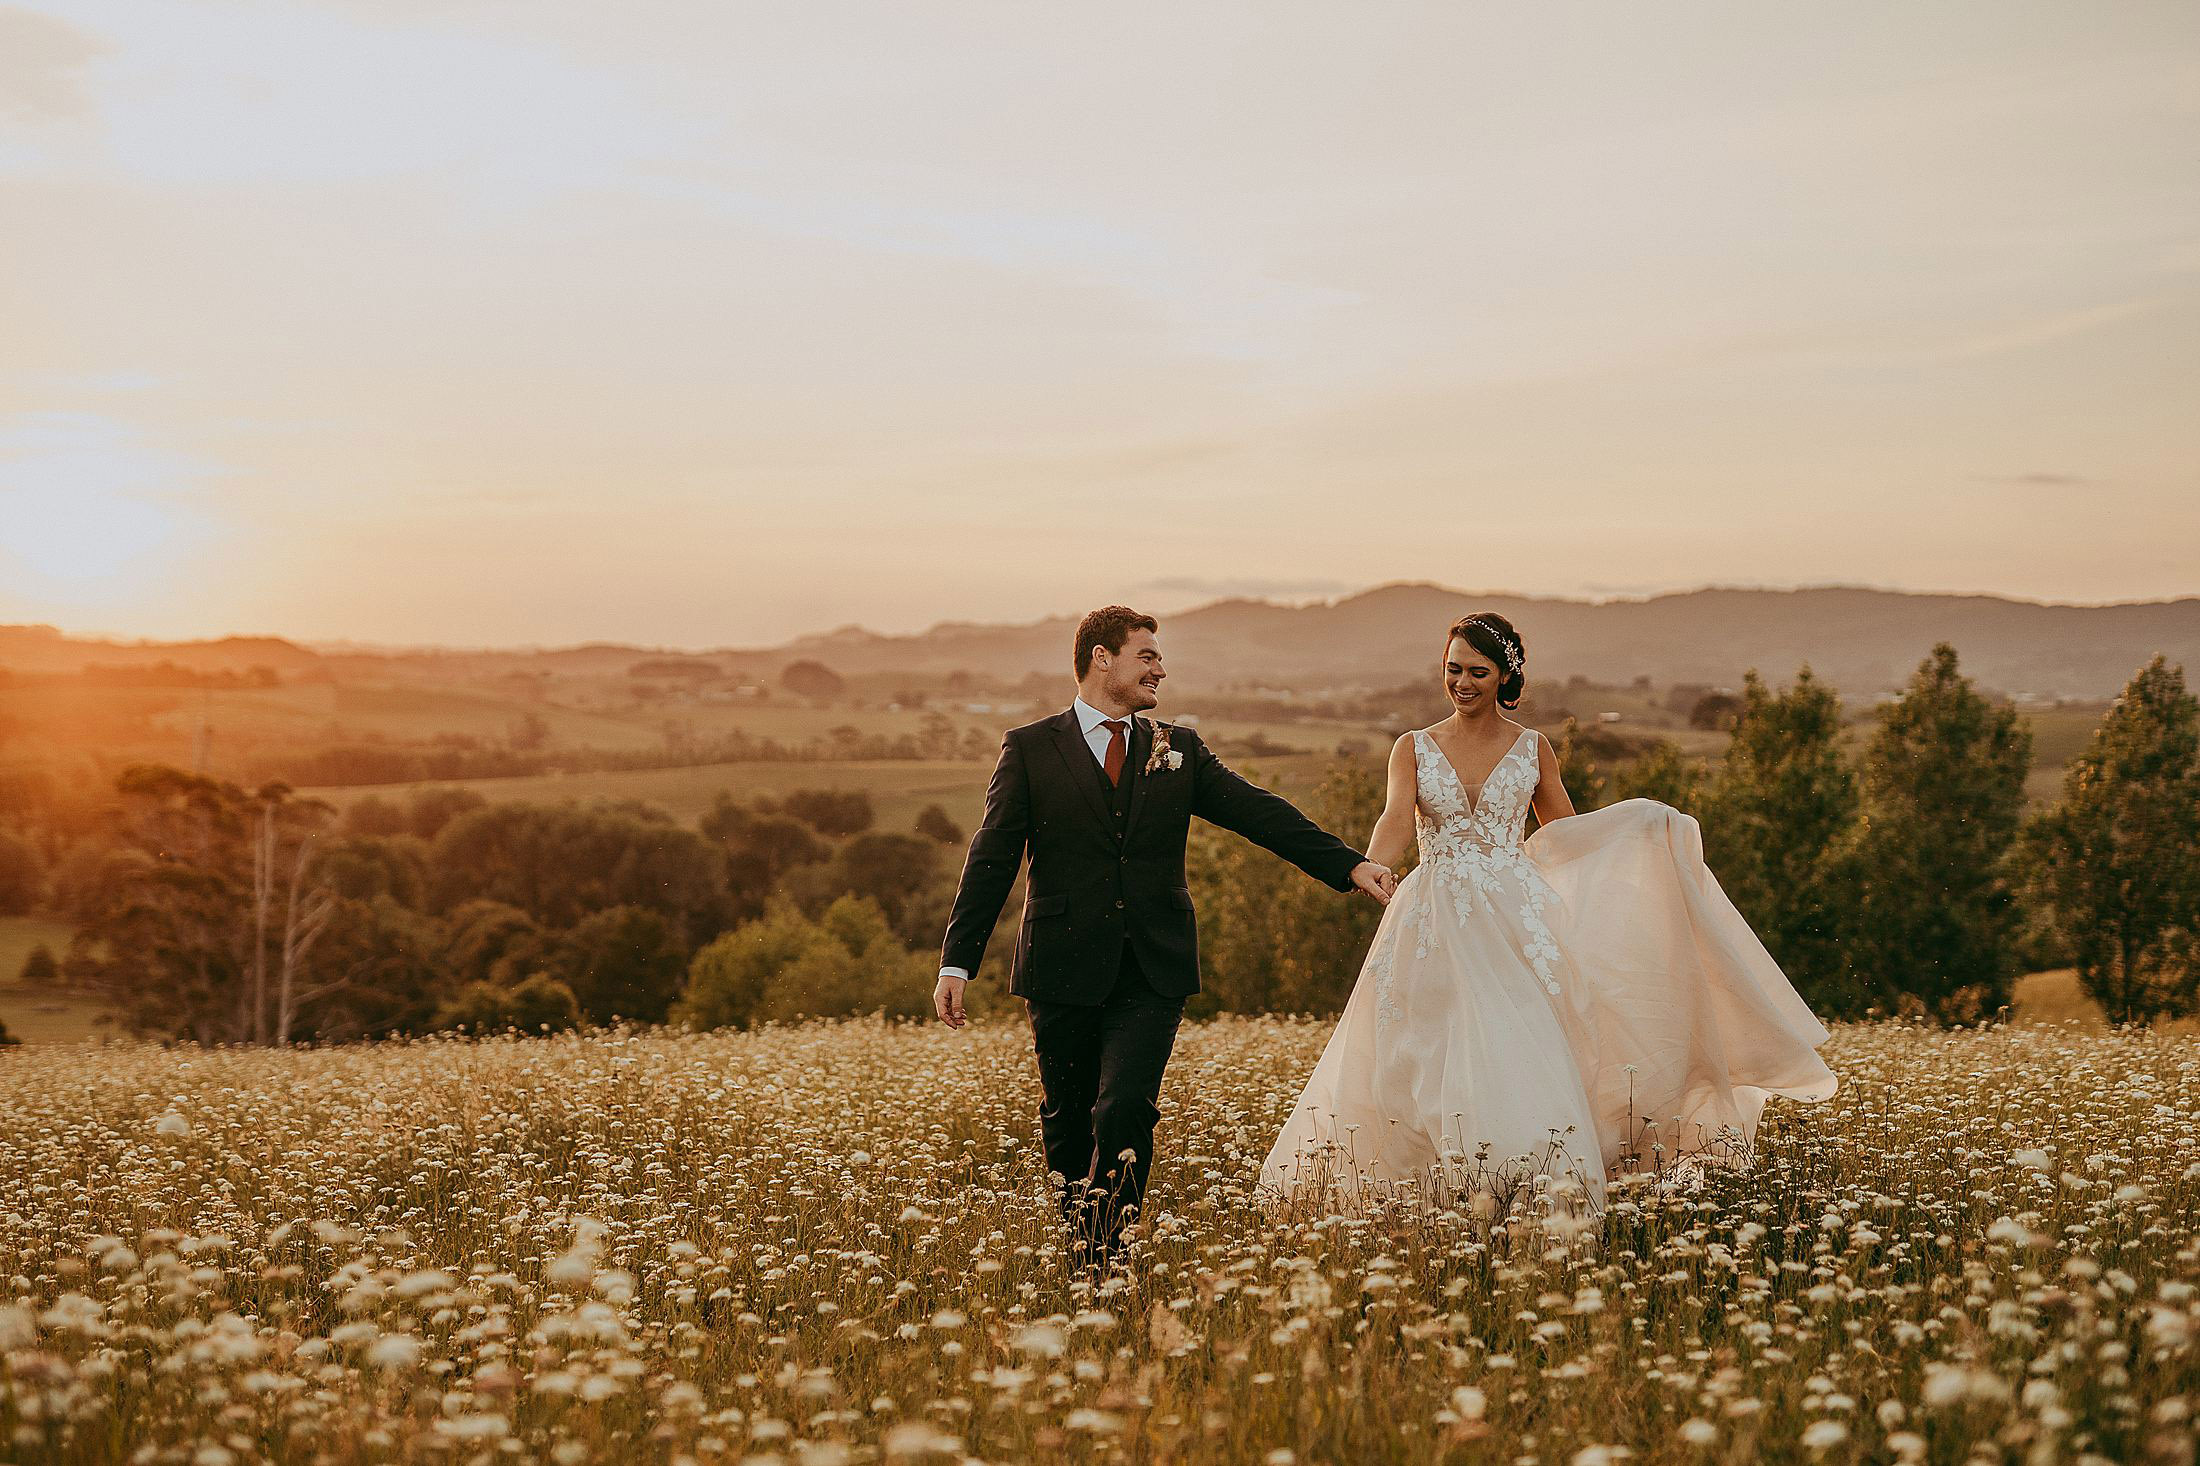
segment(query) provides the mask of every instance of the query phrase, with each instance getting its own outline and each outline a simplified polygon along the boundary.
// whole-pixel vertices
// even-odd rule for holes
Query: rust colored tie
[[[1104,768],[1111,787],[1119,784],[1127,750],[1127,722],[1120,720],[1104,720],[1102,725],[1111,731],[1104,759]]]

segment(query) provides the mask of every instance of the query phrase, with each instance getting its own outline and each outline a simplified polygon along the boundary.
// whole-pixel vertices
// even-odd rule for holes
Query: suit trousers
[[[1151,1168],[1158,1095],[1183,1012],[1184,997],[1161,994],[1147,981],[1126,941],[1114,986],[1098,1006],[1028,1001],[1042,1090],[1041,1131],[1048,1167],[1065,1178],[1064,1211],[1077,1255],[1089,1261],[1110,1255],[1119,1247],[1122,1230],[1142,1205]]]

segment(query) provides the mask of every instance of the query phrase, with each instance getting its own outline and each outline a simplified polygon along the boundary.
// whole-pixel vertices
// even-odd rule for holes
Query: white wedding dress
[[[1832,1095],[1836,1082],[1814,1050],[1827,1036],[1703,864],[1696,821],[1664,805],[1639,799],[1557,821],[1522,839],[1539,775],[1536,736],[1525,729],[1475,792],[1426,733],[1414,733],[1419,859],[1385,911],[1346,1009],[1260,1173],[1270,1193],[1351,1207],[1377,1197],[1414,1196],[1442,1205],[1483,1194],[1507,1204],[1524,1188],[1545,1190],[1561,1206],[1600,1207],[1607,1173],[1693,1156],[1744,1164],[1767,1095],[1816,1100]]]

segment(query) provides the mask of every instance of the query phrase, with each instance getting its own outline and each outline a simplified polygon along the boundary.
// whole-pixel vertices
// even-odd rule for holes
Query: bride
[[[1283,1195],[1345,1202],[1410,1194],[1440,1203],[1478,1195],[1506,1205],[1526,1187],[1600,1207],[1606,1175],[1689,1157],[1745,1165],[1766,1097],[1824,1100],[1836,1082],[1814,1049],[1828,1036],[1704,866],[1696,821],[1664,805],[1638,798],[1576,816],[1548,739],[1506,717],[1524,691],[1522,639],[1504,617],[1484,612],[1451,627],[1442,672],[1453,715],[1398,739],[1389,761],[1387,802],[1366,849],[1369,859],[1394,868],[1417,837],[1420,862],[1396,887],[1340,1021],[1260,1172],[1263,1187]],[[1540,828],[1523,839],[1531,810]]]

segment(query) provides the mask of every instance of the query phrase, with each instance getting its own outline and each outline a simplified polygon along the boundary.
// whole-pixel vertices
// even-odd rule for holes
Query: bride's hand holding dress
[[[1422,862],[1398,884],[1340,1021],[1261,1172],[1262,1185],[1287,1196],[1317,1193],[1352,1200],[1406,1189],[1445,1202],[1468,1190],[1506,1195],[1539,1176],[1555,1177],[1598,1206],[1606,1174],[1692,1154],[1746,1164],[1766,1097],[1821,1100],[1836,1082],[1815,1049],[1828,1036],[1705,867],[1697,822],[1666,805],[1635,799],[1584,815],[1573,814],[1549,740],[1522,727],[1485,778],[1470,786],[1427,729],[1405,735],[1392,753],[1387,807],[1368,846],[1370,859],[1395,866],[1412,829]],[[1525,834],[1531,811],[1543,822],[1532,839]]]
[[[1421,862],[1398,883],[1340,1021],[1262,1170],[1262,1184],[1287,1195],[1335,1192],[1348,1201],[1408,1191],[1441,1201],[1462,1190],[1508,1194],[1541,1174],[1567,1178],[1594,1204],[1601,1196],[1604,1170],[1586,1091],[1560,1014],[1561,956],[1543,915],[1552,896],[1520,847],[1528,814],[1544,778],[1547,744],[1524,727],[1487,775],[1470,787],[1426,730],[1405,735],[1392,752],[1387,806],[1368,847],[1369,858],[1390,866],[1402,856],[1408,828],[1417,837]]]

